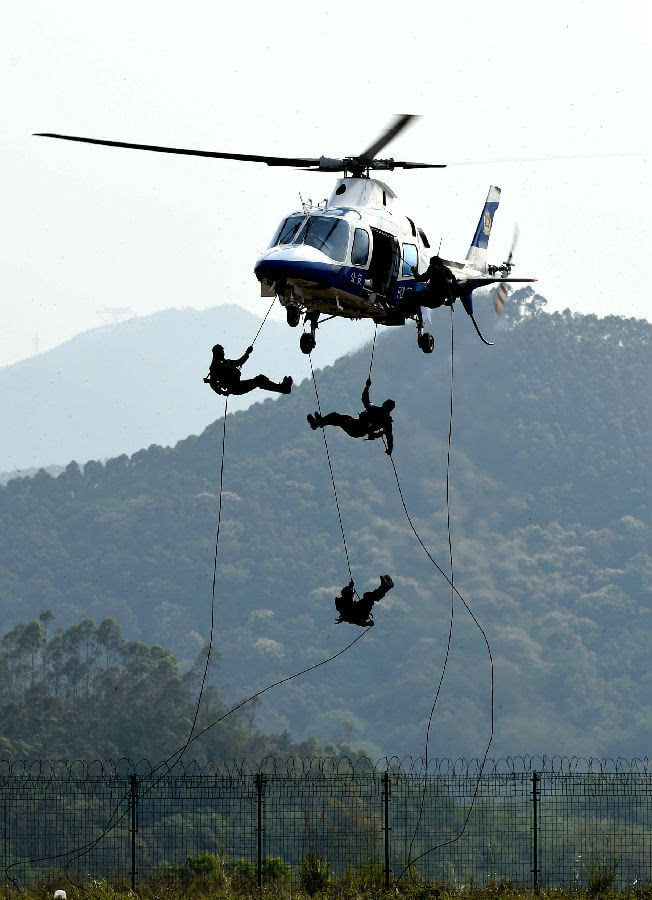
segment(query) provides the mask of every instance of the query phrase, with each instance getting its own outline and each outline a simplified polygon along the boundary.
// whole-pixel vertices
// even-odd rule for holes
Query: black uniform
[[[395,402],[391,399],[386,400],[380,407],[371,403],[369,399],[369,391],[371,380],[367,379],[362,395],[363,411],[356,417],[335,412],[322,416],[317,412],[308,415],[307,418],[313,430],[328,425],[334,425],[340,427],[350,436],[355,438],[364,437],[368,440],[374,440],[384,435],[387,443],[386,453],[391,454],[393,449],[393,438],[391,413],[395,407]]]
[[[431,257],[427,270],[422,274],[416,274],[416,280],[428,282],[429,304],[434,308],[438,306],[453,304],[457,293],[457,280],[449,267],[444,264],[438,255]]]
[[[394,586],[393,581],[389,575],[382,575],[380,579],[380,586],[372,591],[365,592],[360,600],[354,600],[354,583],[352,579],[341,591],[341,595],[335,598],[335,604],[339,617],[335,620],[337,624],[345,622],[363,627],[374,626],[372,611],[374,603],[379,602]]]
[[[251,379],[242,380],[240,368],[246,362],[253,350],[252,346],[248,347],[243,356],[236,360],[229,360],[224,357],[224,349],[220,344],[213,346],[213,356],[208,375],[204,378],[204,382],[209,384],[214,391],[221,395],[243,395],[257,388],[281,393],[290,394],[293,379],[287,375],[280,384],[271,381],[267,376],[260,374]]]

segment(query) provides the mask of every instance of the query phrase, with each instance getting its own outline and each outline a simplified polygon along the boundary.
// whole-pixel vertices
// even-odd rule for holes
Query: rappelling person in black
[[[208,375],[203,379],[215,392],[221,395],[243,395],[257,388],[261,388],[270,391],[286,394],[291,392],[293,380],[291,376],[284,377],[281,383],[276,383],[270,380],[267,376],[260,374],[250,379],[242,380],[240,370],[253,351],[253,346],[249,346],[241,358],[234,360],[230,360],[225,358],[223,345],[217,344],[212,349],[213,355]]]
[[[363,437],[367,440],[374,440],[384,435],[386,442],[386,453],[391,455],[393,448],[392,418],[391,414],[395,407],[395,403],[392,399],[388,399],[380,406],[372,404],[369,399],[369,389],[372,381],[368,377],[362,395],[363,411],[356,417],[332,412],[325,416],[321,416],[317,410],[314,414],[308,414],[307,419],[312,429],[322,428],[328,425],[340,426],[349,436],[357,438]]]
[[[428,267],[425,272],[421,274],[414,270],[415,280],[428,283],[428,289],[433,307],[444,305],[450,306],[455,302],[457,285],[457,281],[451,270],[441,259],[437,254],[430,258]]]
[[[372,611],[373,605],[378,602],[395,586],[391,577],[386,574],[380,577],[380,584],[378,588],[364,593],[359,600],[354,600],[354,583],[352,579],[348,585],[342,588],[341,595],[336,597],[334,602],[339,616],[334,622],[338,624],[344,622],[362,627],[374,626]]]

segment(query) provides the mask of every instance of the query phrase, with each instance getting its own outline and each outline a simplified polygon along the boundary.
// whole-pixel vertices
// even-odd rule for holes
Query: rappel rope
[[[272,301],[262,321],[250,346],[254,346],[271,311],[276,301],[277,297],[275,296]]]
[[[343,545],[350,579],[353,580],[352,572],[344,528],[331,459],[325,429],[322,428],[322,434],[331,480]],[[318,388],[312,361],[312,351],[309,355],[309,360],[312,380],[314,389],[318,412],[320,416],[322,414]],[[369,369],[369,378],[370,380],[374,359],[377,331],[377,323],[375,326]],[[355,595],[359,597],[358,593],[354,586]]]
[[[222,517],[226,427],[228,407],[228,395],[225,395],[224,409],[219,488],[218,514],[214,550],[211,596],[211,606],[209,640],[205,664],[194,716],[188,738],[182,748],[171,755],[168,759],[161,763],[151,772],[149,777],[161,767],[167,766],[166,775],[178,764],[190,743],[195,730],[209,668],[213,645],[216,581],[218,554]],[[173,765],[167,765],[174,759]]]
[[[453,332],[451,319],[451,398],[449,412],[448,454],[447,459],[447,484],[446,497],[448,512],[449,556],[451,567],[451,577],[448,576],[432,555],[421,538],[408,511],[393,456],[389,457],[393,470],[401,502],[410,527],[426,556],[451,587],[451,595],[457,596],[464,606],[484,639],[490,663],[490,716],[491,720],[490,735],[482,759],[470,805],[458,834],[451,838],[427,849],[413,858],[409,858],[407,863],[396,878],[396,883],[401,880],[406,871],[422,858],[430,853],[456,842],[465,833],[478,793],[482,776],[494,734],[495,692],[494,663],[491,648],[485,631],[467,602],[455,586],[454,579],[450,525],[449,486],[448,470],[450,465],[450,454],[452,430],[453,368]],[[432,718],[439,694],[449,656],[452,631],[453,610],[451,612],[449,631],[449,637],[443,669],[431,713]],[[427,774],[427,768],[424,774],[424,794]],[[421,810],[417,825],[418,830],[422,814]],[[429,721],[426,741],[428,741],[430,725]]]
[[[448,633],[445,655],[439,679],[430,712],[426,731],[424,757],[424,776],[417,821],[410,842],[408,853],[408,868],[412,877],[412,849],[422,822],[427,782],[429,755],[429,743],[432,721],[446,673],[451,647],[454,618],[455,597],[453,588],[454,582],[454,570],[451,531],[450,500],[450,471],[452,436],[454,385],[454,330],[453,305],[450,309],[450,332],[451,336],[450,351],[450,371],[449,414],[446,471],[446,487],[445,491],[447,515],[447,531],[450,569],[451,589],[451,598]]]
[[[338,517],[339,523],[349,576],[350,579],[353,580],[347,544],[334,476],[325,429],[321,429],[328,464]],[[321,418],[321,408],[319,394],[312,361],[312,352],[309,357],[310,368],[316,400],[318,412]]]
[[[212,579],[211,600],[211,610],[209,640],[206,660],[194,716],[188,738],[184,746],[150,772],[150,776],[163,766],[168,766],[166,774],[170,772],[180,761],[192,738],[196,725],[210,664],[213,644],[216,580],[218,553],[222,516],[223,485],[225,453],[226,424],[228,408],[228,393],[225,398],[220,470],[218,513],[215,542]],[[250,345],[254,346],[277,299],[275,295]],[[172,766],[167,765],[174,759]]]
[[[374,323],[375,327],[374,328],[374,335],[372,345],[368,377],[370,381],[371,379],[372,370],[373,366],[375,349],[377,333],[377,323]]]

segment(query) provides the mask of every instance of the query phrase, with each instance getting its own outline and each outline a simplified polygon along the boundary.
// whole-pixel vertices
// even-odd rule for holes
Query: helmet
[[[382,403],[382,408],[390,412],[395,408],[395,401],[391,399],[388,399]]]

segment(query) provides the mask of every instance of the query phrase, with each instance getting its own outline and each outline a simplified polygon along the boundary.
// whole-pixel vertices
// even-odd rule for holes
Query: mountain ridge
[[[131,453],[151,444],[171,444],[203,429],[220,410],[219,399],[200,381],[209,368],[212,344],[219,340],[233,356],[240,356],[261,325],[264,308],[258,317],[235,305],[228,304],[204,310],[171,309],[83,332],[45,353],[0,368],[0,418],[5,424],[5,436],[0,449],[0,470],[6,483],[13,472],[67,464],[73,458],[80,462]],[[298,350],[299,333],[280,321],[268,319],[258,338],[255,353],[247,365],[244,374],[262,371],[277,380],[290,373],[298,381],[309,373],[305,358]],[[319,333],[316,358],[323,366],[359,346],[370,333],[370,323],[356,324],[338,320],[327,323]],[[231,399],[232,410],[243,409],[265,398],[258,390],[251,395]]]

